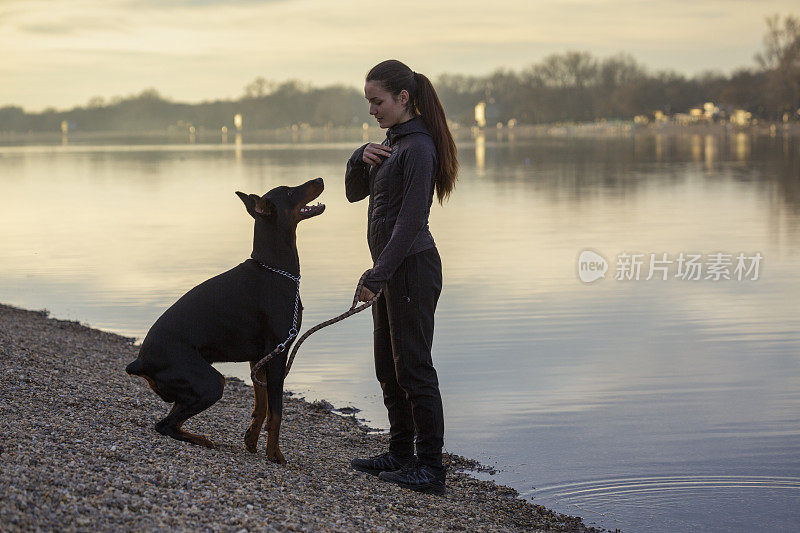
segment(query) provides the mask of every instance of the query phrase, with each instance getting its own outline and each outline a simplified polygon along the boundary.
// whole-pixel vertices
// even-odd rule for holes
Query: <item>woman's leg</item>
[[[376,375],[383,391],[384,403],[387,409],[390,426],[390,435],[389,450],[401,460],[412,459],[414,452],[414,428],[411,405],[404,390],[397,384],[386,301],[386,297],[383,293],[372,307],[374,327],[374,352]]]
[[[442,286],[441,262],[437,249],[433,248],[407,257],[387,284],[386,293],[387,311],[397,383],[408,394],[416,435],[416,449],[419,462],[438,468],[442,467],[442,453],[444,430],[443,410],[437,375],[432,362],[431,354],[434,326],[434,314]]]

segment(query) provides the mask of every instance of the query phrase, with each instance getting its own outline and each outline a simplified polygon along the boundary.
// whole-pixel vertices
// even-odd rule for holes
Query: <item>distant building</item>
[[[718,106],[712,102],[706,102],[701,105],[696,106],[690,109],[688,115],[689,118],[681,117],[682,122],[694,123],[707,122],[707,123],[714,122],[720,118],[720,110]],[[678,115],[675,115],[675,120],[678,121]]]
[[[486,127],[486,115],[485,117],[486,103],[484,102],[480,102],[475,105],[474,111],[475,121],[477,126],[481,128]]]
[[[703,106],[703,116],[706,120],[710,122],[714,121],[718,118],[720,113],[720,109],[717,105],[712,102],[706,102]]]
[[[746,126],[751,124],[752,118],[752,114],[742,109],[735,109],[731,115],[730,120],[731,124],[739,126]]]

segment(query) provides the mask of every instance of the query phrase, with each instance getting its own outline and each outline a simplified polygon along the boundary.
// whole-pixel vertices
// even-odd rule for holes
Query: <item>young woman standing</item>
[[[434,191],[442,204],[454,188],[458,170],[457,151],[438,97],[429,79],[396,60],[387,60],[373,67],[366,76],[365,96],[379,125],[388,130],[383,144],[369,143],[356,150],[348,161],[345,182],[347,199],[352,203],[369,197],[367,238],[374,265],[364,284],[360,299],[366,301],[383,288],[383,292],[373,307],[375,365],[390,423],[389,451],[377,456],[353,459],[351,463],[355,469],[377,475],[380,479],[422,492],[441,494],[445,492],[445,468],[442,463],[444,420],[437,375],[431,358],[435,310],[442,286],[441,260],[427,224]]]

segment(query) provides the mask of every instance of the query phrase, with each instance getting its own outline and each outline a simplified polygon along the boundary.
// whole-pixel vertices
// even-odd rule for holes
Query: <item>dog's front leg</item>
[[[244,437],[246,449],[251,453],[256,453],[257,449],[257,443],[267,414],[268,406],[268,402],[267,389],[253,383],[254,390],[255,402],[251,423],[246,432]],[[261,369],[257,377],[262,382],[266,382],[266,369]],[[250,362],[251,372],[256,363]]]
[[[282,418],[283,388],[285,376],[285,368],[287,357],[286,351],[281,356],[273,358],[267,365],[267,396],[268,400],[267,419],[266,425],[267,429],[267,440],[266,453],[268,460],[275,463],[284,464],[286,461],[278,446],[279,434]]]

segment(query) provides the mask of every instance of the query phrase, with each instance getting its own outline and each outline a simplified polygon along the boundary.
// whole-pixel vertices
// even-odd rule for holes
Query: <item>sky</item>
[[[626,52],[652,70],[668,69],[691,75],[705,70],[730,71],[755,64],[753,55],[761,49],[766,17],[774,13],[800,15],[797,0],[489,0],[373,2],[361,0],[0,0],[0,106],[19,105],[31,112],[53,107],[61,110],[85,104],[93,97],[128,96],[152,87],[171,100],[190,102],[240,97],[246,85],[259,76],[274,81],[297,79],[319,86],[337,83],[361,88],[367,69],[385,58],[401,59],[415,70],[434,78],[441,73],[487,74],[499,68],[520,70],[554,53],[580,49],[601,57]]]

